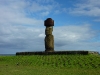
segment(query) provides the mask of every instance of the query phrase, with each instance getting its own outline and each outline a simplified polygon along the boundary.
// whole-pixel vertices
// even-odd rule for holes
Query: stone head
[[[51,25],[50,27],[46,27],[45,32],[46,35],[48,35],[52,34],[53,28]]]

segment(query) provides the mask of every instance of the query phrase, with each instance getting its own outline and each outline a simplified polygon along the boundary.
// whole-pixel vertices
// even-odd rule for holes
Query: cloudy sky
[[[45,31],[44,20],[48,19],[46,18],[51,18],[53,19],[55,24],[54,25],[53,35],[54,35],[54,44],[55,51],[64,50],[62,51],[69,50],[85,50],[96,51],[100,52],[100,24],[100,0],[0,0],[0,54],[15,54],[16,52],[33,51],[43,51],[45,50],[44,41],[45,35]]]

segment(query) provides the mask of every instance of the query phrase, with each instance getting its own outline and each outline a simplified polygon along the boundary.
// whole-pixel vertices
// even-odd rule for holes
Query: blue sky
[[[46,18],[51,18],[53,19],[55,24],[54,25],[53,36],[54,34],[54,47],[55,51],[64,50],[83,50],[96,51],[100,52],[100,10],[100,0],[62,0],[64,1],[58,0],[0,0],[0,54],[15,54],[16,52],[33,51],[45,51],[44,42],[45,34],[44,30],[45,32],[44,20],[48,19]]]

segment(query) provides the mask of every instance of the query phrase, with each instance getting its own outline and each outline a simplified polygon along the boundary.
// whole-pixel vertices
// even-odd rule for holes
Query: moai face
[[[53,27],[46,27],[45,31],[45,35],[50,35],[51,34],[52,36]]]

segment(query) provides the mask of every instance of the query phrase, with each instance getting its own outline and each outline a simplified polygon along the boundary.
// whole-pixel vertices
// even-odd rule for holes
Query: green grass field
[[[100,55],[33,55],[31,56],[0,56],[0,75],[100,75]]]

